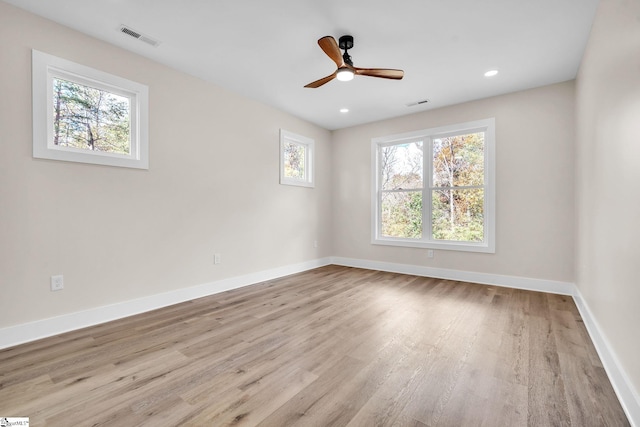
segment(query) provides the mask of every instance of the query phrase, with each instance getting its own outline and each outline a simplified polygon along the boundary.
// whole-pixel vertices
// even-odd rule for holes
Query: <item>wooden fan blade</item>
[[[331,36],[326,36],[318,39],[318,44],[321,48],[336,64],[338,68],[344,66],[344,62],[343,60],[342,53],[335,39]]]
[[[337,74],[337,71],[330,75],[315,81],[304,86],[306,88],[316,88],[321,86],[327,83],[335,78]]]
[[[403,78],[404,74],[404,70],[390,69],[364,68],[354,68],[356,75],[362,75],[383,78],[391,79],[395,79],[399,80]]]

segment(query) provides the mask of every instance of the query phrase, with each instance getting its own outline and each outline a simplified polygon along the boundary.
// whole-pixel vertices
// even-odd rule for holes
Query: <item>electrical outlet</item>
[[[430,258],[434,258],[434,251],[430,249],[427,252],[427,257]]]
[[[63,289],[64,287],[63,279],[63,275],[53,275],[55,276],[51,276],[51,280],[50,284],[51,288],[51,291],[58,291]]]
[[[214,264],[220,264],[221,262],[221,254],[217,253],[215,254],[214,255]]]
[[[313,244],[314,248],[318,248],[318,242],[317,240],[313,242],[315,243]]]

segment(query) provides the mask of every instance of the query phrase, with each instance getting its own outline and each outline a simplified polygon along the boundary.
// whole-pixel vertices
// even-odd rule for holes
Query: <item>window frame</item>
[[[315,143],[313,139],[282,129],[280,129],[280,184],[287,185],[308,187],[312,188],[315,186],[314,179]],[[305,158],[304,177],[300,178],[285,177],[285,144],[292,143],[304,147]]]
[[[32,49],[33,157],[54,160],[142,169],[149,169],[148,140],[148,86],[89,67],[71,61],[38,51]],[[130,99],[130,154],[111,153],[67,147],[58,147],[53,144],[53,116],[49,107],[53,104],[53,82],[56,78],[106,91]]]
[[[372,181],[371,186],[371,244],[381,245],[489,253],[495,253],[495,117],[474,121],[373,138],[371,144]],[[484,240],[480,242],[470,242],[435,240],[432,236],[432,199],[433,181],[433,139],[478,132],[484,132],[484,182],[482,187],[484,191]],[[381,209],[382,190],[380,187],[382,178],[381,157],[381,148],[416,141],[423,141],[423,185],[421,189],[423,202],[422,215],[423,232],[421,239],[382,236]]]

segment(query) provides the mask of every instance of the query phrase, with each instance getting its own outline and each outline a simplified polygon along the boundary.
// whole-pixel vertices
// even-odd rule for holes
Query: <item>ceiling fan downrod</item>
[[[353,63],[351,57],[348,53],[348,49],[351,49],[353,46],[353,36],[349,35],[344,35],[339,38],[339,47],[344,50],[343,59],[345,63],[352,67],[353,67]]]

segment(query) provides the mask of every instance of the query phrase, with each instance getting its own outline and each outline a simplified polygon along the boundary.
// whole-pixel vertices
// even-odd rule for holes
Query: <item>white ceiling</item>
[[[572,79],[576,74],[599,0],[211,0],[4,0],[9,3],[90,35],[280,109],[331,130]],[[405,71],[405,79],[398,81],[359,76],[350,82],[333,81],[317,89],[303,88],[305,84],[332,73],[336,66],[315,43],[321,36],[332,35],[337,39],[345,33],[354,36],[354,47],[350,52],[355,66],[369,68],[399,68]],[[162,42],[154,48],[119,32],[121,23]],[[496,77],[486,78],[482,73],[493,68],[500,70]],[[411,107],[406,105],[425,99],[430,103]],[[351,110],[346,114],[338,112],[343,106]]]

